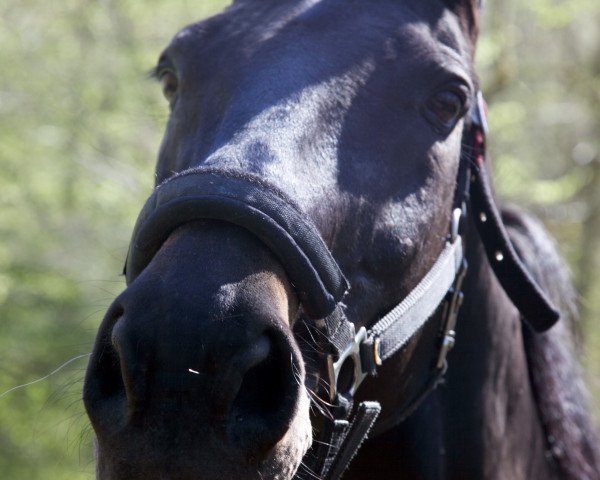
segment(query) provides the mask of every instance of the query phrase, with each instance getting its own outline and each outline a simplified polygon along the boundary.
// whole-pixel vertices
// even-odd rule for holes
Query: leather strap
[[[359,404],[353,419],[347,425],[344,429],[340,439],[332,449],[330,457],[327,462],[328,468],[324,469],[321,479],[326,480],[334,480],[339,478],[343,474],[363,443],[381,411],[381,405],[377,402],[370,402],[366,401]]]
[[[533,278],[517,254],[505,228],[493,198],[485,164],[473,169],[473,179],[471,191],[472,205],[472,213],[484,246],[490,265],[503,288],[513,303],[521,313],[528,324],[537,332],[543,332],[552,327],[560,318],[559,312]]]
[[[516,252],[507,232],[495,201],[488,172],[489,167],[486,154],[486,135],[488,130],[485,112],[486,108],[481,92],[479,92],[476,105],[471,112],[471,126],[467,143],[472,148],[468,159],[471,172],[470,193],[472,214],[491,266],[503,289],[531,327],[538,332],[542,332],[552,327],[560,319],[560,313],[530,274]]]
[[[330,314],[341,301],[349,287],[348,283],[314,225],[287,195],[257,177],[243,173],[219,169],[195,168],[176,175],[155,189],[139,215],[132,236],[125,271],[127,283],[131,283],[147,265],[170,234],[178,227],[193,220],[212,219],[227,221],[249,230],[271,249],[286,270],[295,288],[306,314],[312,318],[322,318]]]
[[[448,242],[435,263],[419,283],[404,300],[380,320],[371,328],[369,337],[376,343],[380,344],[378,354],[381,361],[385,361],[406,344],[423,326],[443,301],[451,287],[462,264],[463,258],[462,238],[458,235],[452,243]]]
[[[447,300],[440,353],[423,388],[414,396],[398,414],[391,417],[394,425],[406,418],[439,383],[447,367],[445,357],[454,342],[454,325],[462,294],[460,290],[465,268],[461,238],[458,234],[458,226],[461,216],[459,212],[453,216],[452,236],[427,274],[402,302],[381,319],[367,332],[363,326],[356,335],[354,324],[347,320],[341,308],[336,309],[329,317],[317,323],[324,329],[331,352],[328,357],[328,382],[330,386],[331,417],[325,417],[323,426],[310,452],[302,462],[319,478],[337,480],[346,469],[367,436],[381,409],[377,402],[364,402],[359,405],[351,422],[347,420],[352,409],[352,399],[363,379],[369,374],[375,373],[376,367],[404,346],[427,322],[442,303]],[[351,359],[353,365],[353,383],[344,391],[338,391],[338,377],[345,363]],[[385,427],[391,426],[388,420]],[[381,425],[376,429],[381,432]]]
[[[366,438],[382,409],[378,402],[367,401],[359,404],[353,416],[350,415],[352,408],[351,403],[342,403],[336,408],[333,416],[325,418],[319,433],[319,438],[314,440],[310,449],[304,457],[302,463],[304,470],[308,472],[311,477],[323,480],[335,480],[342,475]],[[294,480],[299,480],[304,477],[301,470],[294,476]]]
[[[401,302],[367,331],[363,326],[356,334],[354,324],[346,318],[341,307],[337,308],[329,317],[317,322],[324,330],[330,348],[328,381],[330,385],[329,399],[334,403],[338,393],[351,397],[365,377],[369,374],[374,374],[378,365],[389,358],[406,344],[424,326],[447,296],[449,291],[460,291],[460,285],[455,284],[458,273],[464,266],[462,239],[458,234],[458,226],[461,216],[460,210],[454,217],[451,230],[455,232],[425,276]],[[355,368],[353,382],[348,391],[342,392],[337,391],[338,378],[344,364],[351,357]],[[455,310],[461,305],[450,302],[453,306],[447,309],[446,315],[455,319]],[[445,359],[446,350],[438,363],[440,367]],[[453,332],[454,324],[445,333]]]

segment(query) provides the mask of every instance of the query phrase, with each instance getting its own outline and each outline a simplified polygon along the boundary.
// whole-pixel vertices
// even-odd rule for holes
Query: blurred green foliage
[[[169,1],[65,0],[61,2],[34,0],[4,0],[0,5],[0,168],[0,470],[2,479],[93,479],[92,436],[80,401],[83,375],[88,354],[104,310],[125,284],[119,274],[137,211],[151,190],[154,161],[168,111],[157,87],[145,75],[173,34],[184,25],[220,9],[227,1]],[[498,192],[502,197],[525,205],[543,218],[570,264],[581,293],[583,346],[589,386],[600,396],[600,329],[596,323],[600,313],[600,281],[595,274],[600,266],[600,6],[596,0],[532,0],[528,2],[489,0],[478,55],[479,69],[490,106],[491,140]],[[45,376],[70,359],[75,360],[45,380],[3,395],[7,390]]]

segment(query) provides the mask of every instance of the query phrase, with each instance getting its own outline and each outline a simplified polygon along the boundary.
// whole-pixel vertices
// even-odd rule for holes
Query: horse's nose
[[[212,413],[217,419],[221,417],[227,438],[256,459],[267,452],[284,436],[294,415],[300,391],[300,367],[295,354],[283,336],[266,334],[235,355],[216,379],[212,392]]]
[[[286,288],[282,288],[283,272],[257,272],[250,263],[247,267],[252,273],[243,272],[241,262],[236,263],[235,283],[230,276],[218,278],[225,270],[218,264],[211,273],[194,263],[199,255],[194,254],[193,260],[179,262],[177,267],[161,265],[155,276],[151,266],[118,297],[108,311],[98,334],[88,370],[84,390],[84,401],[100,443],[115,438],[148,437],[148,426],[157,433],[156,438],[167,438],[176,425],[196,425],[197,437],[191,441],[200,443],[208,438],[230,444],[248,458],[260,461],[285,434],[297,412],[304,376],[303,363],[289,326],[289,315],[296,311],[295,299],[290,305]],[[189,268],[197,274],[193,282],[186,273]],[[202,249],[188,249],[196,253]]]

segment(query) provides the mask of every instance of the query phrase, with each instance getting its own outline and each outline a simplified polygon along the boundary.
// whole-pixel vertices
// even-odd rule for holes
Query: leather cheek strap
[[[483,242],[487,256],[495,274],[504,290],[530,326],[537,332],[543,332],[552,327],[560,319],[560,313],[533,278],[517,254],[509,237],[494,200],[485,162],[472,167],[472,172],[470,193],[472,206],[471,210],[480,236]]]

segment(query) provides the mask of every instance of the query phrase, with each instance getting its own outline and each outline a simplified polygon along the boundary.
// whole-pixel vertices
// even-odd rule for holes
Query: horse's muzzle
[[[179,227],[163,244],[145,269],[112,304],[100,328],[86,377],[84,400],[101,448],[105,467],[114,472],[106,478],[128,478],[125,465],[136,465],[137,471],[166,472],[167,465],[156,465],[157,458],[166,461],[174,455],[200,459],[208,454],[226,457],[237,470],[220,478],[243,474],[240,469],[272,459],[279,443],[300,416],[307,427],[294,428],[307,438],[310,427],[306,412],[300,412],[304,395],[304,369],[300,353],[291,333],[290,323],[297,314],[299,303],[282,267],[265,245],[245,230],[225,222],[195,222]],[[176,437],[181,431],[188,432],[185,439]]]

